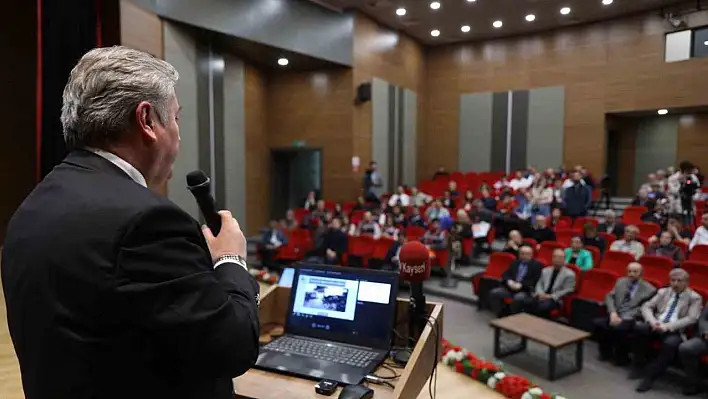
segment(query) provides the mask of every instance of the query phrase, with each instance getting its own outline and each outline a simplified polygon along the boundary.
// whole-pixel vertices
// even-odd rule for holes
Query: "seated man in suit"
[[[699,393],[705,389],[702,382],[701,363],[701,358],[708,353],[708,307],[706,307],[701,315],[695,337],[679,345],[679,356],[681,360],[681,364],[687,375],[687,384],[684,385],[683,390],[684,395],[694,395]]]
[[[605,296],[605,304],[609,315],[594,320],[595,332],[599,345],[601,361],[613,359],[616,365],[623,365],[628,363],[629,359],[626,339],[628,334],[632,331],[640,314],[642,304],[648,300],[655,294],[656,290],[651,284],[642,279],[643,269],[641,264],[634,262],[627,266],[627,276],[618,279],[613,289]]]
[[[553,310],[562,308],[562,301],[565,296],[575,291],[576,285],[576,276],[573,270],[565,266],[565,252],[558,248],[553,251],[552,258],[552,267],[547,267],[542,270],[540,278],[535,287],[535,293],[532,299],[527,300],[523,307],[524,311],[535,314],[540,317],[550,317],[550,314]]]
[[[319,251],[325,263],[328,264],[337,265],[342,264],[342,260],[343,254],[348,250],[348,236],[342,229],[342,223],[339,218],[335,218],[331,221],[327,230],[323,233],[321,246]]]
[[[598,225],[597,230],[600,232],[611,234],[615,236],[618,239],[624,236],[625,230],[625,225],[618,221],[616,215],[614,211],[610,209],[605,212],[604,217],[604,222]]]
[[[277,268],[277,264],[274,262],[274,258],[277,253],[279,248],[284,245],[287,245],[288,240],[280,228],[280,224],[276,220],[272,220],[270,223],[269,229],[264,232],[262,236],[261,244],[259,248],[259,254],[261,258],[263,266],[269,268]]]
[[[520,312],[523,305],[531,296],[540,276],[543,265],[539,262],[533,259],[534,251],[530,245],[526,244],[522,244],[519,249],[519,258],[512,263],[502,276],[502,286],[494,289],[490,293],[490,305],[492,309],[499,317],[503,317],[506,309],[504,305],[504,300],[508,298],[513,299],[509,310],[512,314]]]
[[[407,242],[407,240],[405,232],[400,232],[398,236],[398,240],[393,243],[386,253],[383,268],[384,270],[399,271],[399,258],[400,250],[403,244]]]
[[[689,276],[685,269],[674,269],[669,273],[670,287],[660,289],[654,297],[642,306],[641,311],[644,321],[636,324],[632,341],[633,363],[633,369],[630,378],[643,378],[641,382],[636,388],[636,392],[645,392],[651,389],[654,381],[664,373],[676,356],[678,348],[685,336],[685,329],[694,325],[699,319],[702,306],[702,300],[700,295],[688,288]],[[651,339],[661,339],[662,344],[658,354],[642,371],[641,367],[645,362]]]

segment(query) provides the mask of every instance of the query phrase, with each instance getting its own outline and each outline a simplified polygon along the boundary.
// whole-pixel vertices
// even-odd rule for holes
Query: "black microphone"
[[[195,198],[207,225],[214,236],[217,236],[221,228],[221,218],[218,212],[217,205],[211,193],[210,185],[211,183],[210,178],[201,170],[196,170],[187,174],[186,179],[188,189]]]

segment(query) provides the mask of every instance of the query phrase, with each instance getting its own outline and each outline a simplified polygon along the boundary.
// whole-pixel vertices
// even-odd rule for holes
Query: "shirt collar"
[[[147,187],[146,181],[143,175],[132,165],[126,161],[114,154],[104,150],[93,148],[87,148],[85,149],[107,160],[125,172],[130,178],[143,187]]]

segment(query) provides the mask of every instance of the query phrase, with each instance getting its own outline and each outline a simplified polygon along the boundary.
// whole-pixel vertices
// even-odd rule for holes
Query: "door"
[[[619,170],[620,166],[619,158],[620,148],[620,132],[613,130],[607,130],[606,149],[606,175],[610,178],[608,190],[611,196],[617,195],[618,191]]]
[[[272,186],[271,219],[282,219],[288,209],[301,207],[308,193],[314,190],[318,195],[321,191],[321,149],[298,148],[296,149],[278,149],[272,150],[272,159],[273,165],[271,178]]]

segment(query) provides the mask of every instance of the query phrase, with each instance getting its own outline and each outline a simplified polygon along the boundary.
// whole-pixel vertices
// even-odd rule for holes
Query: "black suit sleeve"
[[[502,279],[502,283],[504,283],[509,280],[515,281],[519,262],[518,260],[514,260],[510,265],[504,273],[503,272]]]
[[[529,265],[529,269],[522,283],[525,291],[529,292],[533,292],[537,283],[541,276],[541,273],[543,266],[540,262],[533,260]]]
[[[208,248],[197,223],[189,215],[172,206],[161,206],[145,212],[135,218],[129,226],[119,248],[118,269],[116,280],[119,306],[124,312],[125,322],[133,324],[150,334],[153,342],[177,366],[192,374],[213,377],[233,377],[243,374],[254,365],[258,355],[259,321],[257,299],[260,287],[244,268],[234,263],[224,263],[214,270]]]

